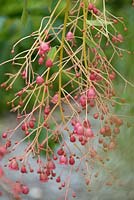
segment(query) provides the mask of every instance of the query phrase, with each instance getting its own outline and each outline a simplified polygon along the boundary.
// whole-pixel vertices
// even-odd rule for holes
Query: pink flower
[[[40,44],[39,50],[40,50],[45,53],[48,52],[49,52],[50,48],[49,43],[43,42],[43,40]]]
[[[50,51],[50,47],[48,42],[45,42],[41,41],[40,44],[38,53],[41,57],[42,56],[46,53]]]

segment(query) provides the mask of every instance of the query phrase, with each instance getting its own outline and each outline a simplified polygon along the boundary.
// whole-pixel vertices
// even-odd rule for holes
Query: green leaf
[[[54,9],[56,6],[59,0],[52,0],[51,7],[51,11],[54,10]]]
[[[105,21],[101,19],[102,20],[87,20],[86,23],[91,26],[99,26],[110,25],[113,23],[109,21]]]
[[[88,38],[86,38],[86,44],[91,48],[96,48],[98,53],[103,56],[105,56],[105,55],[102,49],[98,48],[96,43]]]
[[[24,5],[22,14],[21,18],[21,22],[24,24],[26,24],[28,16],[27,6],[28,2],[28,0],[24,0]]]
[[[53,61],[55,59],[55,55],[57,50],[56,47],[52,47],[48,54],[48,57]]]
[[[92,42],[94,41],[92,41],[87,38],[84,40],[86,40],[86,44],[91,48],[96,48],[96,47],[95,43]]]

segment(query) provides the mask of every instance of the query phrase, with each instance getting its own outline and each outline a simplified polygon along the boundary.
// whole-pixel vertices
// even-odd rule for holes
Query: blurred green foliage
[[[44,0],[11,0],[0,0],[0,63],[10,58],[11,58],[11,53],[12,45],[21,38],[29,34],[38,29],[41,20],[44,15],[49,15],[50,11],[55,5],[57,1],[51,0],[48,1]],[[128,30],[127,32],[124,32],[125,41],[122,46],[122,47],[131,51],[134,51],[134,39],[133,41],[134,35],[133,27],[134,17],[134,9],[131,5],[131,2],[128,0],[120,0],[118,1],[114,0],[110,0],[112,1],[107,1],[107,5],[109,10],[115,15],[124,17]],[[129,80],[133,81],[134,72],[133,67],[133,55],[129,55],[125,53],[123,59],[118,59],[114,61],[114,64],[121,73]],[[10,98],[11,92],[6,92],[2,88],[0,91],[0,112],[5,111],[6,107],[6,101]],[[13,70],[11,64],[6,64],[0,68],[0,82],[1,84],[6,78],[2,75],[6,72],[10,70],[9,69]],[[30,40],[28,40],[18,45],[15,52],[21,51],[27,48],[30,44]],[[124,98],[128,98],[133,105],[132,93],[133,88],[129,88],[128,92],[123,93],[122,96]],[[13,90],[17,91],[18,85],[23,83],[19,82]],[[57,23],[61,24],[62,19],[62,15]],[[122,90],[123,83],[117,86]],[[120,28],[120,32],[124,31],[123,30],[122,25]],[[63,4],[66,2],[63,0]]]
[[[13,1],[7,0],[0,0],[0,63],[11,58],[11,51],[13,44],[21,38],[30,34],[34,31],[39,28],[40,22],[43,16],[48,15],[49,15],[50,6],[52,1],[46,1],[38,0],[40,1],[32,0],[23,0],[25,1],[19,0],[11,0]],[[0,92],[0,97],[4,97],[5,98],[0,98],[0,112],[4,111],[8,108],[6,108],[6,103],[9,99],[12,92],[5,92],[5,90],[1,89]],[[12,66],[9,64],[7,64],[1,67],[0,68],[0,83],[1,83],[7,78],[3,76],[3,75],[11,70]],[[19,44],[15,50],[17,52],[21,51],[27,48],[30,46],[30,42],[28,39],[27,41],[20,44]],[[22,83],[20,81],[15,88],[15,91],[17,91],[17,86]]]

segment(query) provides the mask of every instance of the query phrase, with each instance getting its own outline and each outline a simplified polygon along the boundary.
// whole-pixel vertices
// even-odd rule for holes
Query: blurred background
[[[11,54],[12,45],[16,42],[21,38],[37,30],[39,27],[41,19],[46,15],[49,15],[49,11],[52,0],[28,0],[26,5],[26,1],[20,0],[0,0],[0,63],[10,58]],[[134,172],[134,126],[134,88],[128,85],[124,91],[125,83],[119,79],[115,82],[115,85],[117,92],[121,97],[126,99],[127,105],[122,107],[122,109],[118,106],[115,108],[117,112],[127,116],[126,120],[125,129],[124,128],[123,133],[119,138],[119,149],[118,153],[120,158],[125,161],[125,164],[122,166],[124,169],[122,173],[130,174],[130,176],[134,179],[133,170]],[[107,0],[107,6],[110,11],[115,15],[124,17],[125,24],[128,29],[126,33],[121,25],[119,28],[119,32],[123,33],[124,41],[121,45],[124,49],[130,50],[133,54],[130,55],[124,52],[123,58],[114,60],[113,64],[125,78],[134,83],[134,8],[131,0]],[[6,126],[8,122],[8,117],[7,113],[9,109],[6,104],[6,103],[12,94],[12,91],[8,92],[0,88],[0,129],[3,129],[5,123]],[[8,72],[11,64],[8,64],[0,67],[0,84],[5,80],[4,73]],[[28,48],[29,44],[28,39],[27,42],[22,43],[17,47],[16,52],[18,52]],[[62,20],[62,14],[59,19],[59,25]],[[131,199],[129,200],[134,200],[134,194]],[[134,186],[134,180],[131,184]],[[15,89],[17,92],[17,85]],[[63,4],[66,2],[63,0]],[[24,7],[25,4],[26,10]]]

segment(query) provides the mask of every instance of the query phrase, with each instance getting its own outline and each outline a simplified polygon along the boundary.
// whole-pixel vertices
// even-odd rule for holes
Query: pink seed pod
[[[64,181],[61,185],[62,187],[66,187],[64,186],[66,185]]]
[[[79,142],[82,142],[84,140],[83,136],[79,136]]]
[[[5,82],[0,85],[1,88],[5,88],[7,85]]]
[[[42,85],[44,83],[44,79],[40,76],[37,76],[36,81],[36,82],[38,85]]]
[[[96,97],[96,93],[93,87],[89,87],[91,88],[87,91],[87,97],[90,101],[90,99],[95,99]]]
[[[85,107],[87,102],[87,97],[84,95],[81,96],[79,101],[82,107]]]
[[[24,94],[24,90],[20,90],[17,94],[17,96],[20,96],[18,97],[22,96],[23,92]]]
[[[96,79],[96,74],[93,72],[92,71],[89,77],[89,78],[91,81],[95,81]]]
[[[38,55],[42,57],[44,56],[44,50],[43,52],[40,48],[38,51]]]
[[[122,35],[120,34],[118,34],[117,37],[118,42],[122,43],[124,39]]]
[[[1,166],[0,167],[0,178],[4,176],[4,172]]]
[[[91,124],[89,120],[87,119],[86,118],[83,122],[84,129],[85,128],[90,128],[91,126]]]
[[[21,173],[27,173],[26,166],[24,165],[22,165],[21,169]]]
[[[25,79],[27,78],[27,74],[25,69],[21,74],[22,78]]]
[[[117,43],[118,40],[116,36],[113,36],[112,38],[112,42],[115,43]]]
[[[45,65],[47,68],[51,68],[53,65],[53,61],[52,60],[48,58],[45,63]]]
[[[92,3],[89,3],[88,8],[89,11],[93,10],[94,6]]]
[[[96,113],[93,115],[94,119],[98,119],[99,115],[99,113]]]
[[[7,152],[7,150],[5,146],[0,146],[0,160],[4,157]]]
[[[82,125],[78,122],[75,126],[74,129],[74,133],[78,135],[84,135],[84,129]]]
[[[75,198],[76,197],[76,193],[74,192],[72,192],[72,197]]]
[[[42,65],[44,61],[44,57],[40,57],[38,60],[38,64],[41,65]]]
[[[11,146],[11,140],[7,140],[5,145],[6,147],[7,148]]]
[[[51,159],[49,162],[48,160],[47,167],[49,170],[54,170],[56,168],[55,164]]]
[[[58,155],[63,155],[64,154],[64,150],[63,149],[59,149],[57,152]]]
[[[106,127],[102,127],[100,130],[100,134],[104,135],[106,131],[105,128]]]
[[[59,175],[56,179],[57,184],[58,183],[61,182],[61,179]]]
[[[56,175],[57,174],[52,171],[51,173],[52,177],[55,177]]]
[[[44,110],[44,114],[47,115],[50,113],[50,106],[49,105],[45,107]]]
[[[32,120],[29,121],[29,126],[31,129],[34,128],[34,121]]]
[[[2,138],[5,139],[7,138],[7,133],[5,132],[2,133]]]
[[[75,163],[75,159],[72,157],[70,157],[69,162],[70,165],[74,165]]]
[[[47,176],[51,176],[49,175],[51,174],[49,169],[43,171],[45,172]]]
[[[66,156],[62,155],[59,159],[59,164],[63,165],[67,165],[68,164],[68,160]]]
[[[48,177],[46,173],[40,173],[40,181],[43,182],[48,182]]]
[[[55,94],[52,98],[51,102],[54,104],[57,104],[58,102],[59,95],[57,94]]]
[[[72,143],[76,141],[76,139],[74,135],[71,135],[70,138],[70,142],[72,142]]]
[[[93,7],[93,12],[96,16],[97,15],[99,11],[98,10],[96,7]]]
[[[80,125],[77,129],[77,134],[79,135],[83,135],[84,133],[84,128],[81,126]]]
[[[81,123],[80,122],[76,122],[74,125],[74,129],[73,133],[76,134],[77,134],[77,130],[80,125],[81,127]]]
[[[56,155],[53,155],[53,160],[57,160],[58,159]]]
[[[72,42],[74,39],[74,35],[70,30],[66,35],[66,40]]]
[[[116,75],[114,71],[113,72],[109,74],[109,76],[110,80],[114,80],[116,77]]]
[[[29,192],[29,188],[25,185],[23,185],[22,188],[22,193],[24,194],[28,194]]]
[[[71,121],[72,126],[75,126],[77,122],[77,120],[73,118]]]
[[[28,129],[28,124],[27,123],[23,123],[21,127],[21,128],[23,131],[27,131]]]
[[[11,162],[9,164],[9,168],[12,170],[17,170],[15,171],[19,170],[19,166],[16,160],[17,159],[15,159],[11,160]]]
[[[93,138],[94,136],[94,134],[92,130],[90,129],[92,128],[87,128],[86,130],[85,128],[84,136],[86,137]]]

